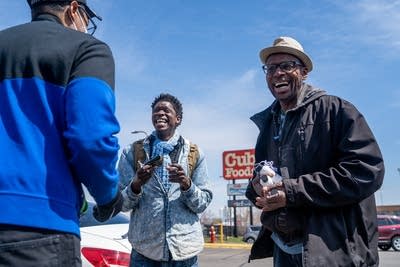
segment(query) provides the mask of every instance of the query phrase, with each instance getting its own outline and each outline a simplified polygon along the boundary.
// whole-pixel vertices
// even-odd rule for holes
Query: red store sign
[[[223,151],[223,175],[224,179],[230,180],[239,179],[248,179],[252,178],[253,173],[253,169],[255,161],[255,149],[245,149],[247,150]]]

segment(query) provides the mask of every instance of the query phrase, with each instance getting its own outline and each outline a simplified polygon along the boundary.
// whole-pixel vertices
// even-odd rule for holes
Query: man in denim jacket
[[[131,266],[198,266],[197,255],[203,248],[204,241],[199,218],[199,214],[205,210],[212,200],[212,193],[209,187],[209,181],[205,159],[203,153],[199,150],[199,156],[189,178],[187,175],[189,170],[188,165],[188,157],[190,149],[190,142],[181,136],[176,129],[182,121],[182,105],[177,98],[169,94],[161,94],[152,102],[152,121],[155,131],[143,140],[143,148],[147,159],[160,155],[163,159],[160,166],[143,165],[135,171],[135,146],[131,145],[124,149],[120,159],[118,168],[120,172],[120,187],[124,189],[122,193],[124,200],[123,211],[132,211],[129,232],[129,240],[132,245]]]

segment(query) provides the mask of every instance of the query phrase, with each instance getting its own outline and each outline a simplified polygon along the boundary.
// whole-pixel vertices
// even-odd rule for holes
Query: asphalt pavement
[[[273,263],[272,258],[262,259],[258,260],[254,260],[248,263],[248,257],[250,253],[251,245],[245,243],[241,244],[217,243],[205,243],[205,249],[199,255],[199,267],[240,267],[244,266],[247,267],[273,267]],[[400,251],[394,251],[391,249],[388,251],[379,251],[380,261],[379,266],[386,267],[400,267]]]

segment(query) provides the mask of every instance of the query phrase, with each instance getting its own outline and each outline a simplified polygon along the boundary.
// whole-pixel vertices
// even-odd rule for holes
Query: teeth
[[[281,82],[279,83],[275,83],[275,87],[279,87],[286,86],[289,84],[286,82]]]

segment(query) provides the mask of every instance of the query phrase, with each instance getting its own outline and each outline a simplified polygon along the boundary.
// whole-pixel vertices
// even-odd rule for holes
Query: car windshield
[[[391,220],[393,224],[400,224],[400,218],[393,218],[392,216]]]
[[[260,231],[261,230],[261,226],[252,226],[250,227],[252,231]]]
[[[93,217],[92,212],[94,204],[95,203],[87,203],[89,204],[87,212],[80,217],[80,227],[85,227],[102,225],[117,224],[124,224],[129,223],[129,216],[123,213],[120,213],[111,219],[105,222],[99,222]]]
[[[379,218],[378,220],[378,224],[379,226],[383,226],[388,224],[388,221],[387,220],[383,218]]]
[[[400,217],[394,216],[379,216],[378,219],[378,224],[379,226],[392,225],[400,224]]]

